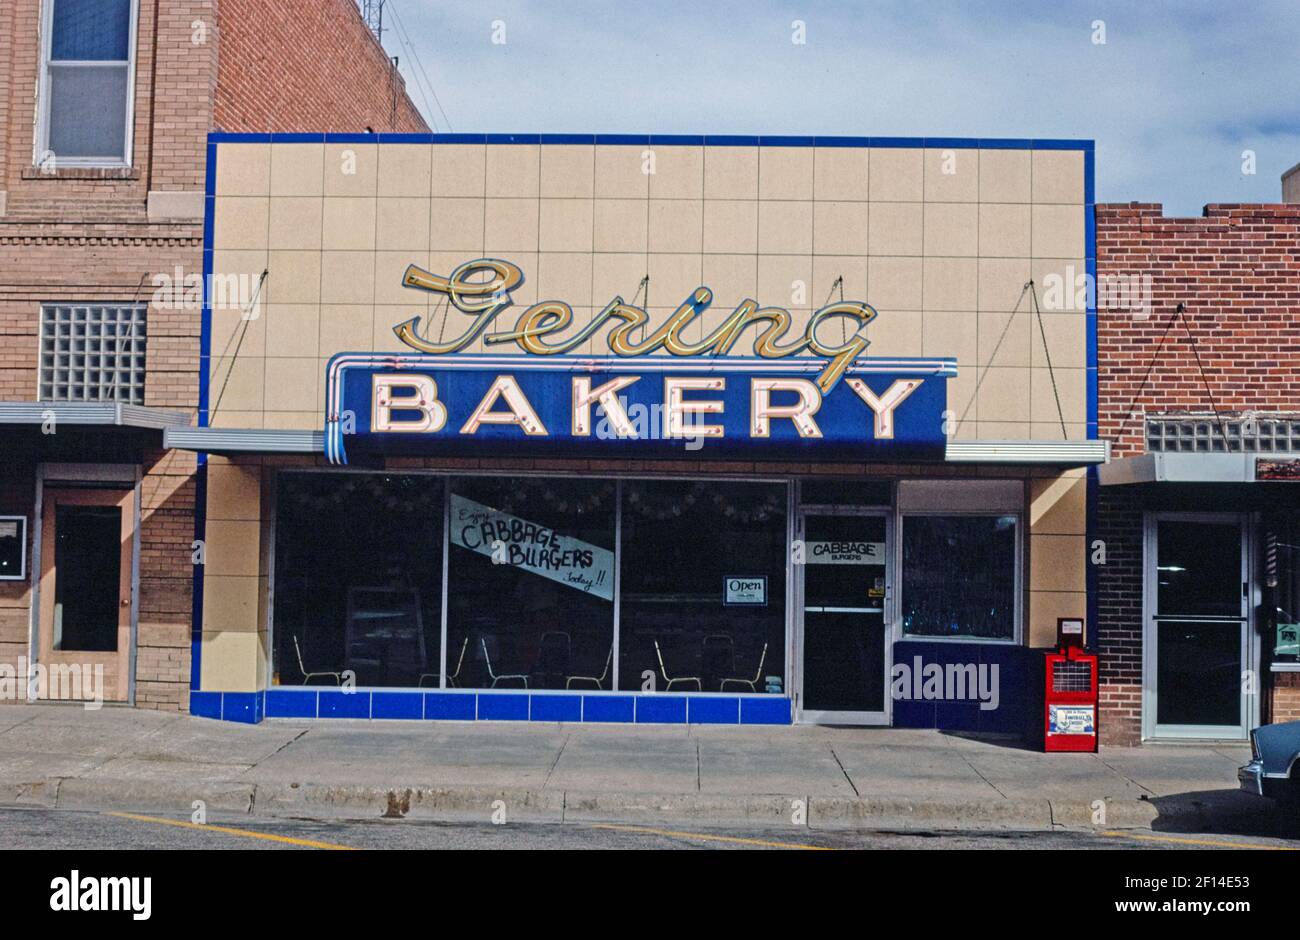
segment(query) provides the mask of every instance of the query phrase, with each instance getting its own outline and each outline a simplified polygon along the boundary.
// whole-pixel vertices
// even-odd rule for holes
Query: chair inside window
[[[291,634],[300,671],[303,676],[303,685],[308,685],[314,677],[323,677],[332,679],[336,685],[341,685],[341,673],[330,671],[308,671],[305,666],[298,636]]]
[[[501,681],[516,681],[521,683],[524,688],[529,688],[529,677],[521,672],[510,674],[496,674],[488,647],[487,637],[480,637],[480,643],[483,651],[485,665],[487,670],[491,688],[496,688]]]
[[[698,677],[669,677],[665,667],[662,652],[658,640],[654,639],[654,645],[659,665],[660,672],[666,682],[665,691],[671,691],[674,685],[679,683],[684,684],[694,684],[698,692],[702,690],[702,680]]]
[[[612,644],[604,664],[604,668],[599,676],[569,676],[566,680],[565,688],[569,690],[574,682],[585,683],[592,683],[598,689],[603,689],[603,684],[609,672],[612,661]]]
[[[455,671],[447,675],[447,683],[448,687],[456,687],[457,683],[464,661],[465,655],[469,642],[468,634],[463,640],[456,666]],[[418,687],[423,687],[423,683],[426,678],[438,678],[438,673],[422,673],[419,679]]]
[[[729,683],[733,683],[739,685],[748,685],[753,692],[757,693],[757,685],[761,678],[766,656],[768,649],[768,643],[765,642],[763,647],[755,674],[753,680],[743,677],[732,677],[724,678],[720,684],[720,690],[725,690]]]

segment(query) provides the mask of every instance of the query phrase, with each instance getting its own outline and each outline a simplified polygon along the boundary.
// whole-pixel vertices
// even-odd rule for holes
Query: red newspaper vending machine
[[[1093,752],[1097,751],[1098,656],[1082,651],[1082,621],[1062,620],[1058,623],[1058,651],[1045,656],[1045,689],[1044,750],[1048,752]]]

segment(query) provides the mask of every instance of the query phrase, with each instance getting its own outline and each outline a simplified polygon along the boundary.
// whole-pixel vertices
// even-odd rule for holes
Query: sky
[[[1181,2],[884,0],[779,2],[520,0],[386,0],[384,45],[399,61],[410,95],[435,130],[456,132],[710,134],[1084,138],[1096,140],[1097,200],[1163,202],[1167,216],[1199,215],[1207,202],[1279,202],[1281,173],[1300,162],[1300,0]]]

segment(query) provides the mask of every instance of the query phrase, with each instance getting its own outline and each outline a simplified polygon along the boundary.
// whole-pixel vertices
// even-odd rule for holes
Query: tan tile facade
[[[1084,153],[1078,150],[522,144],[232,144],[218,148],[214,271],[256,278],[267,269],[259,322],[245,326],[236,311],[214,311],[213,347],[220,348],[237,328],[246,335],[238,361],[212,359],[212,386],[227,388],[214,424],[320,428],[323,419],[323,362],[336,351],[401,351],[390,327],[417,314],[430,334],[452,336],[468,324],[467,316],[401,284],[401,274],[411,262],[443,275],[462,261],[484,256],[510,259],[526,272],[507,319],[538,300],[564,300],[582,325],[616,294],[663,317],[702,282],[715,290],[715,306],[693,330],[700,334],[744,297],[792,310],[799,331],[813,311],[837,296],[842,277],[845,296],[874,305],[880,316],[868,328],[873,356],[953,356],[961,376],[948,384],[956,437],[1046,439],[1086,436],[1085,312],[1044,306],[1044,285],[1085,271]],[[1033,277],[1042,310],[1041,328],[1025,283]],[[733,352],[752,353],[752,331]],[[584,352],[604,353],[602,336]]]

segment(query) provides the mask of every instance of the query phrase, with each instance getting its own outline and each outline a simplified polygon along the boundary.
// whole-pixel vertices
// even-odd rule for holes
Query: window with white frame
[[[119,401],[137,405],[144,404],[146,331],[146,308],[144,304],[102,305],[49,304],[42,306],[40,346],[40,401]]]
[[[137,0],[45,0],[41,46],[40,105],[35,164],[43,168],[67,166],[129,166],[131,162],[131,131]]]

